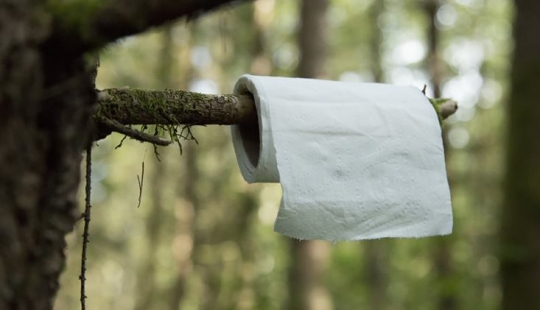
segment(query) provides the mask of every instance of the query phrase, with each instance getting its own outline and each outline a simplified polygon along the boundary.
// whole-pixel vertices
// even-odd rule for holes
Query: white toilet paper
[[[353,240],[391,237],[421,237],[450,234],[452,229],[452,213],[449,189],[446,175],[440,125],[435,111],[423,94],[417,88],[379,84],[348,83],[308,79],[265,77],[246,75],[237,80],[235,94],[253,94],[258,112],[258,126],[241,125],[232,127],[233,142],[241,172],[248,182],[280,182],[283,190],[282,202],[275,225],[275,231],[297,239]]]

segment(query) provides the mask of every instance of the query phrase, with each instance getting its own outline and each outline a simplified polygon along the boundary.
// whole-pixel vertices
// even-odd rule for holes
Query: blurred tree
[[[389,240],[365,240],[359,244],[365,248],[365,264],[363,272],[365,276],[365,286],[367,293],[369,304],[369,309],[376,310],[380,310],[388,308],[388,298],[387,294],[388,278],[388,270],[389,266],[388,259],[388,248]],[[369,22],[371,28],[370,39],[370,70],[373,76],[373,81],[377,83],[382,83],[384,75],[382,64],[382,32],[379,26],[378,20],[383,13],[385,8],[385,0],[372,1],[368,14]]]
[[[163,223],[167,215],[163,205],[163,194],[167,181],[165,175],[168,163],[164,161],[162,163],[157,156],[151,156],[151,164],[153,167],[146,183],[150,188],[150,196],[151,204],[148,206],[151,210],[145,221],[147,232],[148,249],[139,268],[137,277],[136,298],[136,310],[155,309],[155,301],[157,297],[156,273],[156,262],[159,258],[158,253],[159,246],[162,239],[161,233],[164,227]],[[162,39],[160,43],[162,47],[156,74],[157,79],[162,88],[172,88],[173,60],[173,51],[172,30],[171,26],[166,26],[161,35]],[[162,156],[165,151],[164,148],[156,146],[156,151]]]
[[[176,168],[185,174],[175,192],[177,200],[183,202],[175,204],[174,216],[176,221],[175,226],[175,234],[171,245],[175,268],[175,273],[168,293],[169,303],[168,308],[172,310],[181,309],[182,303],[188,292],[188,283],[193,267],[193,254],[197,245],[195,238],[195,230],[196,210],[200,203],[198,194],[195,188],[197,187],[199,179],[196,146],[191,142],[183,144],[183,158],[182,167]],[[182,69],[182,73],[177,84],[174,86],[183,89],[187,89],[195,74],[191,59],[193,56],[192,48],[194,44],[194,38],[198,24],[195,22],[188,26],[184,34],[184,39],[186,43],[183,50],[185,57],[180,58],[180,65]],[[171,61],[168,66],[173,66]],[[169,55],[169,60],[172,56],[173,55]]]
[[[224,158],[223,154],[229,145],[223,131],[206,130],[197,132],[196,136],[205,142],[198,146],[191,143],[185,145],[182,188],[178,193],[182,201],[176,213],[178,218],[177,235],[173,246],[179,272],[175,280],[176,284],[171,291],[172,302],[171,309],[177,309],[190,304],[185,300],[196,299],[196,307],[200,309],[251,309],[256,301],[254,289],[255,276],[256,250],[253,234],[253,215],[257,210],[258,190],[240,191],[235,188],[235,183],[231,181],[234,165],[229,158]],[[190,28],[188,43],[189,56],[183,67],[182,88],[196,87],[196,83],[202,81],[215,81],[215,75],[221,77],[221,82],[229,84],[236,76],[231,76],[231,71],[237,70],[238,65],[252,68],[252,72],[258,74],[267,74],[271,63],[264,55],[264,27],[256,17],[257,5],[249,5],[227,15],[219,16],[212,20],[206,20]],[[201,60],[202,54],[210,57],[205,65]],[[219,167],[212,167],[212,159],[220,162]],[[233,25],[221,23],[224,17]],[[213,76],[207,76],[207,69],[213,70]],[[237,32],[238,28],[251,30],[244,32]],[[190,282],[198,284],[188,287]],[[261,61],[267,64],[261,67]],[[255,22],[258,26],[252,27]]]
[[[452,236],[445,236],[434,238],[434,253],[433,262],[436,273],[435,280],[438,290],[436,303],[439,310],[451,310],[456,309],[457,303],[454,289],[455,281],[453,276],[452,255]],[[444,0],[425,0],[423,6],[427,16],[428,22],[427,44],[428,48],[427,57],[427,68],[430,76],[431,86],[433,90],[433,96],[440,99],[443,77],[443,71],[444,63],[440,54],[440,31],[437,25],[437,14],[446,1]],[[451,167],[450,167],[452,151],[448,141],[448,126],[443,127],[443,140],[449,185],[451,188],[454,181],[451,174]]]
[[[501,274],[503,294],[502,309],[540,309],[540,163],[540,75],[540,6],[540,2],[536,0],[515,0],[514,35],[515,44],[512,62],[511,83],[508,110],[508,123],[506,171],[505,194],[501,217],[500,238],[501,246],[500,250]]]
[[[266,53],[266,45],[267,47],[265,28],[268,27],[268,22],[272,20],[265,17],[268,4],[263,1],[258,1],[253,4],[251,12],[251,19],[249,23],[253,28],[252,36],[253,40],[251,51],[252,51],[252,59],[250,67],[250,73],[257,75],[269,75],[272,68],[272,62]]]
[[[291,239],[291,264],[289,274],[288,293],[288,309],[324,310],[333,309],[331,297],[325,285],[324,280],[328,264],[329,252],[329,246],[328,242],[315,240],[311,241],[302,241]],[[327,47],[327,18],[328,0],[302,0],[300,12],[300,27],[298,32],[299,62],[297,69],[297,76],[304,78],[323,78]]]
[[[151,192],[149,197],[152,202],[148,207],[152,209],[145,222],[147,233],[148,250],[144,253],[142,258],[143,262],[138,268],[137,277],[136,310],[154,309],[153,302],[155,301],[157,293],[156,284],[156,262],[158,259],[158,250],[161,239],[161,233],[163,226],[163,219],[167,216],[163,207],[163,191],[165,183],[164,173],[166,168],[164,162],[160,162],[156,157],[152,157],[151,163],[154,165],[151,175],[145,175],[145,184],[149,184]],[[163,149],[158,147],[157,151],[163,154]]]

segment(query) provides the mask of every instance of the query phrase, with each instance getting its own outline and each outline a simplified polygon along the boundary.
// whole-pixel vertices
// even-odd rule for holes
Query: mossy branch
[[[167,129],[173,138],[178,135],[177,126],[206,125],[229,125],[247,123],[255,123],[257,119],[257,113],[252,96],[220,95],[211,95],[179,90],[170,90],[154,91],[129,88],[123,89],[109,89],[98,91],[98,99],[99,103],[95,118],[101,131],[96,138],[101,139],[112,131],[120,132],[138,140],[155,143],[152,139],[143,139],[147,134],[141,138],[137,135],[127,133],[134,129],[118,130],[118,127],[134,125],[157,125]],[[445,119],[456,112],[458,103],[449,99],[431,100],[441,120]],[[116,126],[110,126],[110,122],[116,124]],[[181,132],[180,137],[185,138]]]
[[[99,91],[98,96],[99,105],[97,113],[97,117],[104,117],[118,122],[125,125],[150,125],[154,124],[167,125],[229,125],[256,121],[256,111],[253,99],[249,96],[221,95],[210,95],[178,90],[153,91],[129,88],[131,89],[108,89]]]
[[[98,92],[99,107],[96,116],[111,119],[125,125],[149,125],[153,124],[168,125],[228,125],[252,122],[257,122],[256,109],[252,96],[220,95],[211,95],[179,90],[172,90],[154,91],[129,88],[124,89],[107,89]],[[440,105],[437,110],[442,119],[446,119],[457,110],[456,101],[445,99],[445,102]]]
[[[53,52],[61,51],[62,53],[74,56],[98,49],[120,38],[141,33],[150,28],[162,25],[182,17],[192,19],[204,13],[240,0],[107,0],[46,0],[46,8],[52,19],[53,28],[52,35],[44,44],[44,48]]]

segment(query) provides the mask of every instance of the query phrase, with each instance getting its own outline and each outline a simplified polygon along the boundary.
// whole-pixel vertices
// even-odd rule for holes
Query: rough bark
[[[3,1],[0,7],[0,94],[2,110],[0,114],[0,193],[0,309],[52,309],[52,300],[58,288],[58,277],[64,265],[65,234],[71,231],[76,219],[76,194],[78,186],[81,153],[87,142],[91,108],[95,101],[93,74],[81,59],[59,60],[53,55],[40,50],[39,45],[48,35],[49,27],[45,13],[38,8],[38,1],[20,1]]]
[[[248,96],[220,95],[209,95],[179,90],[173,90],[153,91],[137,89],[108,89],[99,92],[99,107],[96,115],[118,121],[123,124],[155,124],[172,125],[177,124],[206,125],[213,124],[226,125],[244,123],[256,121],[257,117],[255,105],[252,97]]]
[[[102,37],[101,32],[109,33],[108,22],[115,27],[126,21],[113,14],[98,15],[109,18],[97,22],[91,11],[79,10],[77,5],[97,3],[94,1],[78,1],[0,0],[0,146],[0,245],[0,309],[51,309],[58,286],[58,277],[64,266],[65,235],[71,231],[78,217],[76,196],[80,177],[81,152],[88,145],[92,124],[91,119],[97,99],[94,82],[96,64],[81,54],[91,49],[97,48],[123,35],[133,34],[183,15],[190,15],[230,1],[178,1],[174,0],[138,1],[145,9],[133,10],[136,1],[102,1],[110,5],[125,4],[124,17],[138,13],[126,20],[141,22],[136,27],[128,24],[129,31],[117,31]],[[86,27],[67,27],[66,18],[71,18],[71,22],[90,21]],[[69,5],[60,10],[52,4]]]
[[[536,0],[515,0],[514,38],[515,43],[511,75],[511,86],[508,109],[508,124],[506,174],[504,190],[505,196],[501,215],[500,240],[501,244],[500,265],[503,295],[502,300],[502,309],[540,309],[540,158],[540,107],[539,103],[540,93],[540,37],[537,32],[540,27],[540,2]]]
[[[329,260],[329,243],[320,240],[302,241],[290,239],[291,255],[291,265],[289,270],[288,297],[287,309],[326,310],[333,309],[333,303],[329,292],[324,283],[324,279]],[[322,77],[327,49],[327,18],[328,0],[302,0],[300,12],[301,25],[298,34],[298,44],[300,55],[300,59],[297,69],[297,77],[310,78]]]

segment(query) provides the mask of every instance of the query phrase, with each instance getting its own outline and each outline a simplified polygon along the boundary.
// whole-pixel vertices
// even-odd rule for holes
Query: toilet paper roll
[[[308,79],[268,77],[244,75],[236,83],[234,93],[239,95],[251,94],[254,98],[258,115],[258,124],[232,126],[232,138],[240,169],[246,182],[281,182],[283,195],[275,226],[277,232],[298,239],[355,240],[391,237],[421,237],[450,234],[452,229],[452,214],[449,188],[446,175],[440,125],[435,111],[423,94],[417,88],[379,84],[348,83]]]

